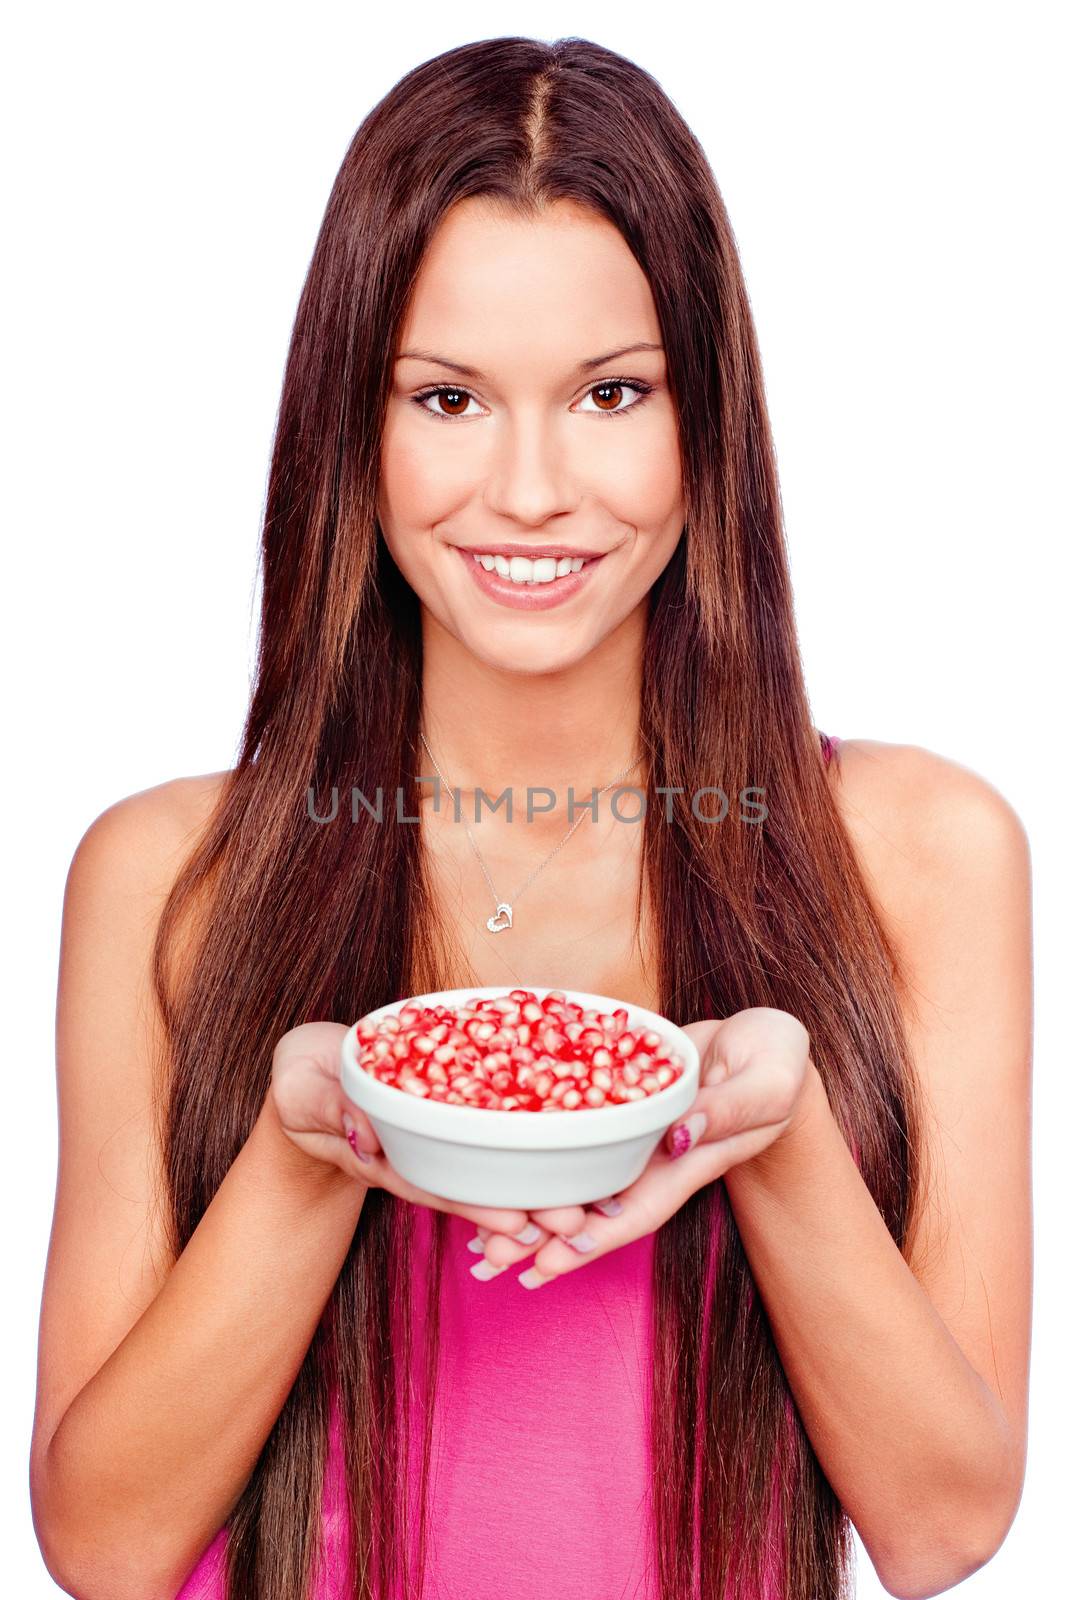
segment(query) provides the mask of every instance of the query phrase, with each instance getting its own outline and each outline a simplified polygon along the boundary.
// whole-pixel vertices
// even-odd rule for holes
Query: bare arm
[[[234,1507],[292,1386],[354,1234],[366,1189],[334,1167],[302,1157],[281,1129],[269,1094],[257,1123],[155,1300],[67,1410],[48,1448],[39,1496],[42,1517],[50,1523],[87,1599],[170,1600]]]
[[[726,1172],[728,1195],[799,1411],[820,1461],[891,1594],[913,1600],[943,1592],[989,1561],[1006,1536],[1021,1497],[1026,1450],[1032,1243],[1029,1137],[1031,1021],[1030,878],[1026,837],[1012,809],[981,780],[924,752],[872,743],[859,747],[860,766],[842,805],[908,968],[912,999],[909,1036],[928,1107],[923,1113],[933,1188],[905,1257],[897,1249],[837,1127],[817,1073],[810,1069],[795,1124],[762,1154]]]
[[[169,1261],[149,1221],[151,1180],[158,1182],[158,1158],[149,1143],[147,1044],[138,1020],[150,1015],[146,960],[167,877],[157,864],[174,861],[175,838],[162,815],[160,792],[149,792],[113,808],[93,825],[72,865],[65,905],[57,1031],[61,1137],[60,1172],[43,1307],[31,1483],[35,1528],[50,1571],[81,1600],[170,1600],[233,1509],[297,1375],[356,1228],[366,1189],[357,1179],[304,1153],[284,1134],[270,1093],[253,1128],[180,1258]]]

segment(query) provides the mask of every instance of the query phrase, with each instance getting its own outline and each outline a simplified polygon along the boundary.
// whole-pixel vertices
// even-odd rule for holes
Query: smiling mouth
[[[534,588],[550,586],[597,563],[606,552],[596,553],[584,550],[581,554],[572,554],[557,547],[550,552],[542,551],[519,552],[456,546],[458,552],[488,574],[520,588]]]
[[[489,599],[501,605],[523,611],[540,611],[561,604],[583,591],[603,559],[603,555],[574,557],[505,557],[498,551],[479,551],[472,547],[451,546],[467,568],[477,588]]]

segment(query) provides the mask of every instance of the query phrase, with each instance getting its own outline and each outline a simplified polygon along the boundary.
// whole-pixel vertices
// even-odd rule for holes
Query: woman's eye
[[[594,401],[593,405],[586,409],[584,405],[578,409],[595,410],[607,415],[632,411],[651,390],[651,385],[629,381],[618,380],[596,384],[585,398]],[[624,390],[630,390],[638,396],[637,400],[625,404],[616,398]]]
[[[467,401],[473,402],[473,397],[465,390],[441,386],[414,396],[415,403],[434,417],[463,417],[469,414],[463,403]],[[429,407],[426,402],[441,396],[442,406],[440,410]]]

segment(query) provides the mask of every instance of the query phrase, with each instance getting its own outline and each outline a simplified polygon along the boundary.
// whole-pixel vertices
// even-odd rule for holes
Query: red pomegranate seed
[[[449,1103],[491,1109],[549,1112],[625,1104],[657,1093],[681,1076],[682,1063],[655,1029],[630,1029],[628,1011],[621,1007],[608,1014],[570,1002],[563,991],[553,990],[538,1002],[530,990],[516,989],[501,997],[471,996],[465,1005],[451,1009],[442,1003],[425,1008],[412,1001],[377,1021],[361,1019],[355,1030],[366,1072],[402,1092]]]

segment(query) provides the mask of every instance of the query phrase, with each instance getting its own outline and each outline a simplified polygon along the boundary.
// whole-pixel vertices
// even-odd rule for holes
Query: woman
[[[803,685],[757,344],[729,222],[701,149],[657,84],[631,62],[589,42],[499,38],[450,51],[409,73],[361,125],[334,185],[298,311],[282,395],[266,509],[259,669],[236,769],[129,796],[93,822],[74,857],[66,894],[59,1002],[60,1178],[44,1305],[32,1476],[36,1525],[49,1568],[75,1594],[283,1599],[312,1595],[819,1598],[847,1592],[851,1519],[891,1594],[937,1594],[991,1558],[1016,1514],[1025,1462],[1030,1282],[1030,931],[1027,839],[1012,808],[976,774],[919,748],[818,736]],[[694,1109],[625,1193],[533,1215],[453,1204],[404,1184],[338,1083],[337,1041],[348,1023],[390,999],[440,988],[531,983],[606,994],[669,1014],[701,1047],[703,1083]],[[521,797],[512,814],[469,806],[475,788]],[[388,797],[381,825],[349,794]],[[526,810],[522,791],[553,792],[553,808]]]

